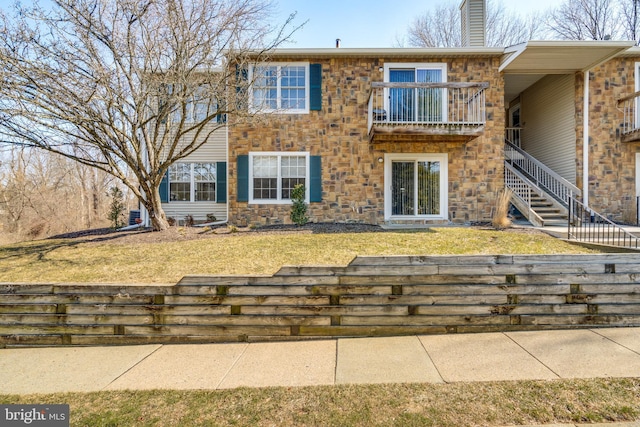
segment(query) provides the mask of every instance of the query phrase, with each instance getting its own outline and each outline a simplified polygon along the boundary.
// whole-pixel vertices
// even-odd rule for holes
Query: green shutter
[[[321,160],[321,156],[310,156],[310,202],[322,202],[322,181]]]
[[[310,64],[310,79],[309,77],[310,85],[310,110],[320,111],[322,108],[322,64]]]
[[[236,200],[239,202],[248,202],[249,190],[249,160],[248,155],[239,155],[237,158],[237,195]]]
[[[216,203],[227,203],[227,166],[226,162],[216,162]]]
[[[160,198],[162,203],[168,203],[169,201],[169,185],[168,172],[166,172],[161,181],[159,188]]]

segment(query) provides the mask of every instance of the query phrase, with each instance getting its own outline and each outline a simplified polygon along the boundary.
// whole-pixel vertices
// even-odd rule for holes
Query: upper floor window
[[[310,84],[308,63],[302,63],[280,64],[276,63],[267,65],[252,67],[250,78],[253,83],[250,93],[250,104],[252,109],[256,111],[276,111],[284,113],[309,113],[309,96]]]
[[[171,123],[177,123],[181,121],[184,116],[185,123],[199,123],[205,121],[210,116],[218,112],[221,107],[215,98],[207,90],[205,86],[199,86],[194,89],[188,86],[173,84],[168,84],[163,87],[164,93],[160,100],[160,107],[169,106],[168,116]],[[226,121],[226,116],[223,114],[217,114],[214,120],[215,122],[222,123]]]
[[[216,163],[174,163],[169,170],[169,193],[171,202],[182,201],[190,202],[197,201],[216,201]]]

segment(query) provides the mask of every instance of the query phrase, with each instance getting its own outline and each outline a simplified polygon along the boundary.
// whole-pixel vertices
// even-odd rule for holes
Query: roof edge
[[[487,48],[484,47],[480,48],[282,48],[274,49],[266,54],[271,57],[327,57],[358,56],[362,57],[369,56],[382,56],[386,57],[399,56],[501,56],[504,52],[504,48]]]
[[[578,71],[585,71],[623,54],[635,46],[635,41],[625,40],[620,41],[582,40],[572,41],[550,40],[534,40],[515,45],[505,48],[504,53],[505,53],[498,71],[505,72],[515,60],[529,50],[536,51],[547,49],[578,48],[582,49],[591,47],[595,47],[609,49],[610,53],[602,56]]]

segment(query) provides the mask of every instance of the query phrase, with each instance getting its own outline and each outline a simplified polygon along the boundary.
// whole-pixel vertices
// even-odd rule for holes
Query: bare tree
[[[39,150],[14,146],[0,155],[0,241],[16,241],[75,231],[79,229],[105,226],[108,221],[107,215],[109,199],[107,193],[115,178],[98,169],[83,165],[61,156]],[[129,192],[127,201],[131,200]]]
[[[565,0],[558,8],[551,10],[549,17],[548,24],[549,30],[556,36],[562,39],[571,40],[603,40],[619,38],[619,24],[617,18],[616,4],[609,0]]]
[[[637,45],[640,41],[640,0],[620,0],[621,6],[621,19],[624,30],[623,38],[636,41]]]
[[[227,113],[250,120],[251,113],[244,102],[224,102],[227,89],[236,85],[236,68],[222,66],[227,55],[241,68],[251,59],[258,62],[264,57],[247,54],[256,51],[266,54],[288,38],[291,18],[280,28],[267,24],[271,6],[268,0],[194,0],[187,2],[176,0],[54,0],[52,10],[37,8],[15,10],[14,16],[3,15],[0,30],[0,142],[41,148],[109,173],[125,184],[148,211],[154,228],[160,230],[169,227],[161,205],[160,184],[171,164],[187,156],[206,143],[217,129],[226,125],[217,119]]]
[[[414,20],[408,29],[406,40],[409,45],[420,47],[461,47],[461,28],[459,2],[451,1],[439,5]],[[535,15],[525,18],[507,10],[502,3],[495,0],[488,0],[487,5],[486,30],[486,46],[507,46],[529,40],[539,35],[541,26],[539,18]]]
[[[433,9],[414,19],[407,31],[407,41],[410,46],[423,47],[460,47],[462,43],[461,32],[461,21],[460,12],[455,3],[444,3],[437,6]]]

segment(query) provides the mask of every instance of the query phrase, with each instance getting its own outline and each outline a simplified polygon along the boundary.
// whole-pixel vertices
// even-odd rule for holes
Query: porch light
[[[383,157],[378,157],[377,161],[379,162],[377,163],[383,163],[384,160]]]

